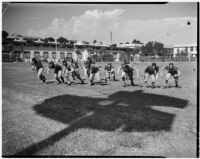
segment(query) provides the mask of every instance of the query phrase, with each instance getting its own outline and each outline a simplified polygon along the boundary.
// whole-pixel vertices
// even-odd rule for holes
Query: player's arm
[[[62,66],[62,75],[65,75],[66,70],[66,66]]]
[[[36,67],[37,66],[32,65],[32,70],[34,71]]]
[[[181,72],[182,71],[177,70],[178,74],[173,76],[177,77],[180,76]]]
[[[136,71],[137,77],[138,79],[139,77],[139,69],[135,67],[131,67]]]
[[[121,72],[122,67],[123,66],[120,66],[117,72],[119,75],[120,70]]]
[[[79,68],[83,69],[82,65],[78,62],[76,63],[81,67]]]
[[[50,68],[47,68],[47,74],[49,74],[50,70]]]
[[[69,73],[75,72],[73,71],[75,70],[74,67],[71,67],[71,71],[70,69]]]

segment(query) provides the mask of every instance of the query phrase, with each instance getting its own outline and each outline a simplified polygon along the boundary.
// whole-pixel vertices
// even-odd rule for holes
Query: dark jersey
[[[167,72],[173,75],[178,74],[178,68],[176,67],[175,66],[170,69],[168,65],[167,67],[166,65],[165,70],[169,71]]]
[[[37,73],[39,69],[42,68],[43,68],[43,66],[41,62],[41,60],[36,60],[32,62],[32,65],[36,67]]]
[[[159,69],[159,66],[155,66],[153,69],[153,66],[147,66],[146,70],[145,68],[145,73],[154,74],[154,73],[158,73]]]
[[[83,64],[85,64],[85,68],[88,69],[90,69],[92,62],[92,60],[85,60],[87,61]]]
[[[133,73],[133,68],[127,65],[122,65],[122,70],[126,73]]]
[[[105,68],[106,71],[110,71],[114,68],[110,65],[106,65]]]
[[[62,71],[62,67],[58,64],[54,64],[53,62],[50,62],[49,65],[49,69],[54,69],[54,73],[57,74],[61,69]]]
[[[72,63],[70,64],[75,68],[79,68],[79,66],[77,62],[75,61]]]
[[[94,74],[98,72],[99,70],[99,68],[94,65],[91,65],[90,69],[92,74]]]

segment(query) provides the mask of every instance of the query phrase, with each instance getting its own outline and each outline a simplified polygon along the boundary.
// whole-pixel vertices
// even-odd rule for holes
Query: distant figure
[[[87,57],[87,59],[84,63],[85,67],[85,74],[89,79],[90,75],[90,70],[92,62],[92,58],[91,57]]]
[[[113,68],[112,63],[108,63],[105,67],[106,77],[105,76],[106,80],[110,80],[112,77],[113,81],[115,81],[115,77],[114,66]]]
[[[84,82],[81,78],[79,73],[75,71],[75,67],[71,62],[64,60],[63,63],[63,74],[65,77],[68,84],[69,85],[71,85],[71,82],[69,76],[70,78],[70,74],[72,77],[72,74],[78,79],[81,81],[81,84],[84,84]]]
[[[33,72],[36,68],[37,74],[37,78],[40,79],[44,84],[46,82],[46,78],[42,73],[44,69],[44,66],[42,64],[40,59],[32,58],[31,62],[32,61],[31,63]]]
[[[133,77],[134,69],[137,73],[137,77],[139,77],[138,69],[137,69],[134,67],[130,65],[130,63],[125,60],[124,60],[120,67],[119,66],[118,73],[119,73],[121,69],[122,71],[122,79],[124,83],[123,85],[124,87],[128,86],[126,84],[126,80],[129,78],[131,82],[131,85],[134,86],[135,86],[134,82],[133,81]]]
[[[60,83],[64,83],[64,79],[62,75],[62,66],[57,63],[53,64],[55,63],[53,62],[52,61],[47,64],[49,65],[47,70],[47,74],[49,74],[49,71],[52,69],[54,69],[54,78]]]

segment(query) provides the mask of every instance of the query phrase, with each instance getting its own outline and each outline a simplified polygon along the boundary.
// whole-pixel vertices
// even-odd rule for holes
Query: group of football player
[[[54,70],[54,77],[60,84],[62,83],[66,83],[71,86],[71,79],[76,80],[74,79],[78,79],[81,83],[82,84],[84,84],[84,80],[81,76],[79,70],[83,68],[80,63],[79,63],[72,58],[68,59],[66,58],[61,64],[58,62],[54,62],[52,61],[48,63],[47,74],[49,74],[50,70]],[[85,76],[89,79],[90,83],[90,85],[94,85],[96,83],[103,82],[107,83],[111,80],[116,81],[116,75],[114,69],[114,67],[111,62],[107,64],[104,69],[105,73],[105,77],[102,78],[101,70],[101,66],[96,65],[95,61],[90,57],[89,56],[85,62],[84,61],[84,66]],[[178,87],[178,77],[179,77],[181,73],[178,69],[173,63],[169,63],[169,65],[162,67],[160,71],[159,72],[159,67],[156,63],[152,63],[151,65],[146,67],[144,71],[144,81],[145,85],[148,81],[150,76],[151,80],[151,88],[155,88],[155,83],[160,75],[161,77],[165,69],[167,72],[165,79],[165,83],[164,88],[166,88],[168,84],[168,80],[172,77],[174,77],[175,83],[175,87]],[[135,87],[134,80],[134,76],[136,73],[136,78],[139,78],[139,71],[136,65],[135,64],[131,65],[128,61],[124,60],[119,68],[117,72],[118,73],[122,72],[121,77],[123,82],[123,86],[126,87],[127,85],[127,80],[130,80],[131,85]],[[37,71],[37,78],[41,80],[44,83],[46,83],[46,78],[43,74],[44,67],[41,60],[38,58],[32,58],[32,68]]]

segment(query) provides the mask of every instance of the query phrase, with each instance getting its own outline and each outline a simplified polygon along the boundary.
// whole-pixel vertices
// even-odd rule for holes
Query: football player
[[[168,84],[168,80],[172,77],[174,77],[175,83],[175,87],[178,87],[178,79],[181,73],[177,67],[176,66],[175,67],[173,63],[169,63],[169,65],[164,67],[162,70],[163,71],[164,70],[168,71],[167,72],[165,80],[165,84],[164,88],[166,88]],[[162,71],[161,74],[162,76]]]
[[[37,78],[40,79],[44,84],[46,82],[46,78],[42,73],[44,69],[44,65],[43,67],[41,60],[38,58],[39,59],[33,58],[32,57],[32,62],[31,63],[33,72],[36,68],[37,74]]]
[[[115,82],[115,77],[114,66],[113,68],[112,63],[108,63],[105,67],[106,77],[105,76],[106,80],[111,79],[112,78]]]
[[[84,63],[85,67],[85,77],[86,75],[89,79],[90,75],[90,70],[92,62],[92,61],[91,57],[87,57],[87,59]]]
[[[79,73],[75,71],[75,68],[73,64],[65,60],[63,62],[63,74],[65,77],[68,84],[69,85],[71,85],[71,82],[69,76],[71,75],[72,77],[72,74],[81,81],[81,84],[84,84],[84,82],[81,78]]]
[[[152,63],[152,65],[146,67],[145,72],[144,70],[145,76],[144,74],[145,84],[148,82],[149,76],[151,77],[152,84],[151,88],[155,88],[155,82],[157,79],[158,78],[159,66],[156,65],[156,63]]]
[[[50,73],[48,72],[52,69],[54,69],[54,78],[60,83],[64,83],[64,79],[62,75],[62,66],[57,63],[53,64],[55,63],[51,61],[50,63],[49,61],[47,72],[48,75]]]
[[[120,67],[119,66],[118,73],[122,70],[122,79],[124,83],[124,85],[122,86],[126,87],[126,80],[129,78],[131,82],[131,85],[134,86],[135,86],[134,82],[133,81],[133,74],[135,70],[137,74],[137,79],[139,76],[138,69],[134,68],[136,67],[131,66],[129,62],[125,61],[124,61]]]

